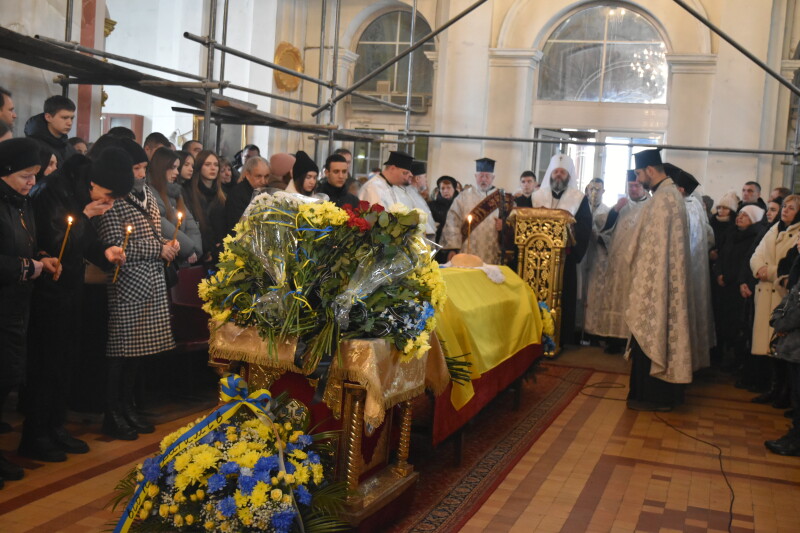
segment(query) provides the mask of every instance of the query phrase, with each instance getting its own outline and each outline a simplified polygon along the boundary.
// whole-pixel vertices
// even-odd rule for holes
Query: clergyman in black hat
[[[637,180],[652,193],[652,199],[646,202],[639,215],[639,222],[632,238],[632,246],[628,253],[632,282],[625,317],[632,334],[628,356],[633,361],[627,405],[633,410],[668,411],[682,403],[684,385],[691,382],[693,369],[690,315],[687,311],[692,303],[690,296],[689,267],[690,262],[689,231],[685,202],[674,182],[667,176],[658,150],[647,150],[634,154]]]
[[[413,208],[414,204],[404,188],[411,183],[413,157],[405,152],[392,151],[384,165],[383,170],[364,184],[359,193],[359,199],[374,204],[379,204],[387,209],[397,202]]]

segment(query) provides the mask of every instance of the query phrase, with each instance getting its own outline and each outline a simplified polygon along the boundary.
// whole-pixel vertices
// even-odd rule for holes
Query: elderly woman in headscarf
[[[560,339],[562,344],[570,344],[574,343],[577,297],[577,266],[583,258],[592,234],[592,212],[587,198],[578,188],[575,167],[570,157],[564,154],[556,154],[552,158],[539,190],[533,193],[532,198],[533,207],[565,210],[575,217],[576,222],[573,227],[576,245],[567,248],[567,256],[564,266]]]

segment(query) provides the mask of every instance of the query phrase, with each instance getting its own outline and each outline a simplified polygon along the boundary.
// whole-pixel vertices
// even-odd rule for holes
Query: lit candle
[[[56,271],[61,263],[61,262],[65,248],[71,229],[73,222],[73,217],[69,216],[67,218],[67,229],[64,237],[62,243],[58,257],[56,265]]]
[[[129,239],[131,233],[132,233],[133,229],[131,225],[127,225],[126,233],[122,248],[122,251],[125,252]],[[116,282],[120,269],[120,265],[117,265],[113,279],[112,284]]]
[[[471,214],[470,213],[467,217],[468,227],[467,248],[467,253],[470,254],[471,252],[471,224],[473,219],[473,215]]]
[[[173,241],[177,240],[178,233],[181,226],[183,214],[179,211],[177,211],[177,223],[173,236]],[[172,261],[168,261],[167,266],[169,267]]]

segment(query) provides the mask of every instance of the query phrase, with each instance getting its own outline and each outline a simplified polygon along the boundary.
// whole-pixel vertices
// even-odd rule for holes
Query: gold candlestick
[[[125,252],[127,245],[129,241],[130,233],[131,235],[133,229],[131,225],[127,225],[126,233],[122,248],[122,251]],[[120,265],[117,265],[113,278],[112,283],[116,283],[120,269]]]
[[[65,248],[71,229],[73,222],[73,217],[69,216],[67,218],[67,229],[64,237],[62,242],[55,269],[56,267],[56,271],[61,263],[61,262]]]
[[[472,213],[467,216],[468,227],[467,246],[467,253],[470,254],[471,252],[471,225],[473,218]]]
[[[177,238],[179,230],[181,226],[183,214],[179,211],[177,211],[177,219],[178,219],[176,227],[173,236],[172,241],[175,241]],[[168,261],[167,266],[169,267],[172,261]]]

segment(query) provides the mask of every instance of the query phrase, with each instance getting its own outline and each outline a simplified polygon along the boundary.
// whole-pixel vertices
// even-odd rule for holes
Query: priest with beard
[[[626,256],[626,263],[630,265],[631,286],[625,316],[631,335],[627,357],[632,360],[632,364],[627,405],[629,409],[647,411],[669,411],[683,402],[684,385],[692,381],[692,344],[690,316],[691,302],[689,222],[687,216],[686,203],[672,179],[667,176],[658,150],[647,150],[635,154],[637,180],[652,192],[652,197],[643,207]]]
[[[611,354],[623,353],[630,332],[624,320],[625,308],[632,281],[628,265],[625,261],[625,252],[631,244],[631,238],[637,225],[642,207],[650,197],[641,183],[637,182],[635,170],[627,170],[627,197],[620,198],[608,214],[605,225],[600,231],[597,250],[598,256],[597,265],[591,272],[589,277],[585,329],[587,333],[606,340],[605,352]]]
[[[499,190],[493,186],[495,161],[488,158],[476,159],[476,187],[465,188],[455,199],[448,212],[446,223],[442,235],[442,246],[448,253],[448,261],[458,252],[475,254],[480,257],[484,263],[497,264],[500,258],[500,242],[497,225],[500,204],[504,201],[510,206],[513,197],[509,194],[501,195]],[[471,224],[467,218],[472,215]]]
[[[552,158],[540,188],[532,196],[533,208],[559,209],[569,212],[576,220],[573,229],[575,244],[566,250],[567,254],[564,266],[562,293],[560,340],[562,345],[574,344],[577,299],[578,293],[577,273],[578,265],[583,258],[592,234],[592,213],[587,197],[577,188],[577,177],[574,164],[570,157],[564,154],[556,154]]]

